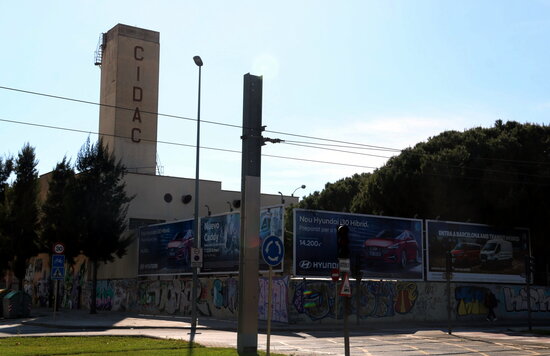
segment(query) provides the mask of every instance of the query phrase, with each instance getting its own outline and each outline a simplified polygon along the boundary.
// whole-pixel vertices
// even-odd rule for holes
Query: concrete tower
[[[100,112],[99,131],[103,141],[115,155],[117,160],[121,160],[129,172],[149,174],[156,174],[156,155],[158,96],[159,68],[159,32],[119,24],[104,34],[95,63],[101,66]]]

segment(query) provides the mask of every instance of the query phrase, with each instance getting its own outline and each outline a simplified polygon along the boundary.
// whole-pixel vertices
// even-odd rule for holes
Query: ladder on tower
[[[103,53],[105,45],[104,38],[105,34],[103,32],[100,36],[97,47],[94,53],[94,65],[99,66],[101,66],[102,62]]]

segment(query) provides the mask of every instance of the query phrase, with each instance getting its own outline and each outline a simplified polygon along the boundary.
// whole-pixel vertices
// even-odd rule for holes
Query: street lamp
[[[194,56],[193,59],[195,63],[199,68],[198,87],[198,100],[197,123],[197,133],[196,156],[196,165],[195,188],[194,222],[193,233],[193,247],[198,248],[199,215],[199,162],[200,140],[200,115],[201,93],[201,69],[203,65],[202,59],[198,56]],[[197,317],[197,309],[196,302],[197,296],[198,274],[197,267],[193,267],[192,291],[191,330],[192,336],[194,336],[196,331]]]
[[[301,186],[295,189],[291,196],[294,197],[294,193],[299,189],[305,189],[306,187],[306,185],[301,185]]]
[[[206,204],[203,206],[207,208],[207,215],[210,216],[211,216],[211,211],[209,205]]]
[[[281,195],[281,204],[284,204],[285,202],[283,194],[279,191],[278,193]]]
[[[231,202],[227,201],[225,202],[229,205],[230,211],[231,213],[233,210],[233,208]]]

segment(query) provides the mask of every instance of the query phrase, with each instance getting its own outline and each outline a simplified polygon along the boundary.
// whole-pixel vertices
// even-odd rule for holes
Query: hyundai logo
[[[310,269],[312,266],[312,262],[308,260],[301,260],[299,263],[299,267],[303,269]]]

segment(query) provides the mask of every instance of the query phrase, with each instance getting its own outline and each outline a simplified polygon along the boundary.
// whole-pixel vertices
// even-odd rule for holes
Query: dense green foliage
[[[301,208],[343,212],[350,212],[351,206],[350,202],[361,192],[361,186],[367,181],[370,176],[370,173],[364,173],[360,175],[356,174],[351,177],[344,178],[339,180],[334,183],[326,183],[324,191],[319,192],[315,192],[302,200],[299,205]]]

